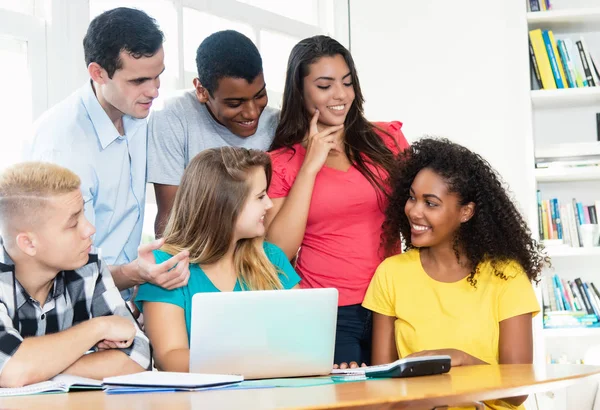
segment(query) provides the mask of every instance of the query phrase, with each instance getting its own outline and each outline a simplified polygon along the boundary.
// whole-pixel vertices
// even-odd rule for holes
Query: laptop
[[[333,364],[337,315],[338,290],[329,288],[317,289],[307,289],[204,293],[194,294],[192,301],[190,348],[190,372],[199,373],[234,374],[243,375],[245,379],[251,379],[327,375],[331,372]]]

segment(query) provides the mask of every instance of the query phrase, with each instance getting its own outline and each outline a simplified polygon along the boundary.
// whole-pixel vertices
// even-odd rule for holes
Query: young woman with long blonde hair
[[[145,329],[153,347],[156,365],[159,370],[189,372],[189,342],[191,319],[191,302],[194,294],[204,292],[288,289],[296,287],[300,280],[283,251],[276,246],[264,241],[264,216],[273,205],[267,193],[271,175],[271,163],[268,155],[261,151],[230,147],[223,147],[203,151],[192,160],[184,172],[164,234],[165,244],[161,250],[155,251],[156,263],[165,261],[185,248],[190,254],[190,277],[187,286],[169,291],[148,283],[140,287],[135,301],[144,313]]]

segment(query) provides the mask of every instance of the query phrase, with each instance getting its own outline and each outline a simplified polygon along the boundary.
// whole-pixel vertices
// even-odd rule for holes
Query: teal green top
[[[220,292],[206,275],[198,264],[190,264],[190,277],[187,285],[183,287],[171,290],[167,290],[155,285],[148,283],[141,285],[135,298],[135,302],[139,310],[143,312],[143,301],[168,303],[180,306],[184,311],[189,342],[191,321],[192,300],[193,294],[204,292]],[[290,289],[300,282],[300,278],[291,265],[283,251],[275,245],[270,243],[264,242],[263,248],[269,261],[280,271],[279,278],[284,289]],[[162,263],[173,256],[161,250],[153,251],[157,264]],[[238,280],[233,291],[243,291]]]

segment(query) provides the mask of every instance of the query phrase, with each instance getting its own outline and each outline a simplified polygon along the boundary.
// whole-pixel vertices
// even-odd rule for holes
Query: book
[[[586,79],[588,86],[596,86],[591,72],[583,45],[581,41],[576,41],[576,45],[578,50],[581,63],[583,68],[584,73],[584,78]]]
[[[0,388],[0,397],[29,395],[49,393],[65,393],[73,390],[102,389],[102,381],[75,376],[61,374],[56,376],[50,380],[16,388]]]
[[[542,81],[539,69],[531,41],[529,41],[530,62],[534,80],[535,78],[535,83],[534,85],[532,81],[532,89],[542,89],[543,87]]]
[[[549,59],[552,72],[556,84],[556,88],[560,89],[565,88],[563,81],[563,77],[559,68],[557,57],[554,52],[554,47],[552,43],[550,35],[550,31],[546,30],[542,30],[542,36],[545,48]]]
[[[539,0],[529,0],[529,10],[532,12],[536,12],[540,11],[540,5],[538,1]],[[545,0],[540,0],[543,1]]]
[[[569,57],[574,67],[575,79],[577,87],[585,87],[589,86],[585,77],[583,67],[578,51],[576,47],[571,39],[568,38],[563,41],[567,49]]]
[[[208,374],[192,373],[166,372],[146,371],[128,375],[105,378],[102,384],[107,394],[115,394],[145,392],[188,391],[194,391],[237,384],[244,380],[243,376],[239,375]]]
[[[541,29],[538,29],[529,31],[529,36],[539,70],[540,75],[543,87],[543,89],[557,89],[556,82],[553,75],[548,54],[543,38]]]
[[[565,75],[569,88],[573,88],[577,87],[575,79],[574,67],[572,61],[571,61],[566,47],[564,41],[559,39],[557,41],[557,45],[558,51]]]
[[[557,66],[564,88],[569,88],[569,84],[568,84],[565,72],[566,67],[561,60],[556,41],[553,34],[552,29],[547,31],[553,53],[555,57]],[[557,84],[558,86],[558,79]],[[584,46],[585,48],[585,43]]]
[[[590,49],[583,36],[580,36],[580,40],[585,54],[589,68],[591,74],[595,85],[598,86],[600,85],[600,79],[597,74],[593,66],[593,61],[592,57],[590,53]]]

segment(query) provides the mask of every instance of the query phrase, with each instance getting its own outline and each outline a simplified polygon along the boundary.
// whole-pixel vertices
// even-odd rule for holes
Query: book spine
[[[529,42],[530,62],[538,88],[543,90],[543,86],[539,69],[535,56],[533,48],[533,47],[530,40]]]
[[[559,199],[553,198],[552,200],[552,204],[555,214],[555,222],[557,234],[557,239],[563,239],[564,235],[563,234],[561,218],[559,205],[558,200]]]
[[[588,206],[590,218],[590,222],[593,224],[597,224],[598,223],[596,209],[595,205]]]
[[[563,243],[564,243],[570,246],[574,246],[573,241],[571,237],[571,230],[570,223],[568,215],[567,206],[563,204],[560,205],[560,209],[561,223],[563,235]]]
[[[537,196],[538,216],[538,226],[539,238],[544,240],[543,218],[542,202],[541,191],[537,189]]]
[[[540,6],[538,0],[529,0],[529,5],[531,13],[532,12],[536,12],[540,11]],[[543,1],[545,0],[541,0]]]
[[[546,49],[541,29],[537,29],[529,31],[529,37],[532,45],[542,81],[543,89],[556,89],[556,82],[552,73],[552,70],[549,58]]]
[[[578,218],[578,223],[581,225],[585,224],[585,216],[583,208],[583,204],[581,202],[577,202],[576,204],[577,208]]]
[[[550,62],[553,75],[556,82],[556,86],[560,89],[565,88],[561,74],[555,54],[553,50],[553,47],[548,30],[543,30],[542,33],[543,38],[546,49]]]
[[[582,65],[584,73],[584,76],[588,84],[588,86],[595,86],[595,84],[591,72],[582,43],[581,41],[576,41],[576,45],[578,49],[579,55]]]
[[[564,279],[559,279],[561,282],[562,287],[564,290],[564,295],[567,302],[568,310],[576,311],[577,310],[573,299],[573,296],[569,287],[566,280]]]
[[[568,38],[563,41],[568,51],[569,57],[574,67],[575,79],[577,87],[587,87],[588,85],[584,75],[584,72],[581,60],[579,57],[579,53],[576,47],[571,39]]]
[[[570,63],[567,50],[563,40],[557,40],[557,46],[560,58],[569,88],[573,88],[577,87],[576,83],[569,66]]]
[[[586,294],[584,290],[583,284],[580,278],[576,278],[575,281],[576,284],[580,294],[581,294],[586,311],[589,314],[593,314],[595,313]]]
[[[573,281],[568,281],[568,285],[570,289],[573,296],[574,302],[576,306],[576,310],[578,311],[582,311],[584,309],[583,304],[577,290],[577,288]]]
[[[589,288],[587,282],[583,282],[584,291],[585,291],[587,296],[590,301],[594,313],[599,319],[600,317],[600,307],[594,296],[591,292],[592,292]]]
[[[595,85],[598,86],[600,85],[600,79],[594,69],[593,65],[593,61],[591,56],[590,49],[584,38],[581,35],[580,39],[587,61],[589,69],[593,79]]]
[[[548,30],[548,35],[557,64],[557,67],[563,82],[564,88],[569,88],[569,86],[566,78],[565,67],[561,60],[556,41],[553,34],[552,30]],[[585,48],[585,43],[584,46]]]

